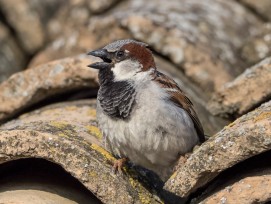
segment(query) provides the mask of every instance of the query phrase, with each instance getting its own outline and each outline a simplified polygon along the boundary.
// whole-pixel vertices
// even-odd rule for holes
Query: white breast
[[[164,178],[164,172],[171,168],[177,159],[179,154],[183,154],[191,150],[198,142],[198,138],[192,121],[188,114],[182,109],[169,102],[167,93],[163,90],[154,82],[150,80],[139,84],[137,88],[136,105],[131,114],[131,118],[126,121],[113,119],[104,114],[98,102],[97,109],[97,116],[100,128],[103,132],[105,139],[106,147],[114,154],[121,157],[127,157],[134,163],[152,170]]]

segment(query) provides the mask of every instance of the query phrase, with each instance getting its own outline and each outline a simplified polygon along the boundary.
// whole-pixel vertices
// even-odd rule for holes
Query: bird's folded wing
[[[169,100],[170,100],[177,106],[185,110],[191,118],[193,122],[199,138],[200,143],[205,141],[204,131],[202,126],[193,107],[193,104],[180,88],[176,82],[162,73],[155,71],[153,75],[153,80],[157,83],[158,83],[160,87],[167,91],[170,96]]]

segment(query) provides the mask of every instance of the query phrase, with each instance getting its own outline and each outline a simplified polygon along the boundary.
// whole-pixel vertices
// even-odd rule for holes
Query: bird
[[[152,52],[148,44],[132,39],[125,39],[115,41],[102,48],[91,51],[87,54],[102,59],[87,66],[98,70],[99,88],[97,96],[97,118],[98,126],[102,132],[105,148],[117,158],[113,166],[114,170],[120,171],[125,163],[129,161],[136,165],[141,166],[157,174],[162,180],[166,180],[170,175],[174,166],[180,157],[192,151],[193,147],[204,142],[205,138],[203,128],[190,100],[174,80],[157,70]]]

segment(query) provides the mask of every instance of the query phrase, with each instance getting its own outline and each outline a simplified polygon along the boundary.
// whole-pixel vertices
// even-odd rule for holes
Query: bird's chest
[[[128,119],[113,118],[106,114],[103,110],[100,105],[100,111],[97,111],[98,115],[99,125],[103,132],[104,138],[107,146],[115,155],[123,157],[123,156],[132,157],[136,155],[140,156],[141,152],[152,151],[154,143],[161,139],[155,137],[160,137],[159,132],[161,129],[162,116],[158,110],[158,107],[154,107],[156,108],[146,106],[146,104],[143,106],[137,101],[130,114],[131,114]]]
[[[170,111],[167,104],[164,99],[167,96],[163,93],[160,93],[156,87],[149,86],[142,90],[138,91],[134,98],[134,103],[129,110],[129,117],[124,119],[110,116],[105,110],[101,100],[99,100],[97,111],[99,125],[103,132],[105,137],[105,142],[107,142],[107,147],[115,154],[121,156],[130,156],[133,154],[139,155],[143,152],[152,152],[154,148],[157,150],[162,147],[161,144],[167,139],[166,135],[170,134],[169,129],[175,128],[174,124],[176,120],[168,114]],[[164,118],[167,114],[168,118]],[[123,109],[128,110],[128,107]]]
[[[125,120],[129,118],[131,112],[133,107],[135,104],[135,94],[136,96],[135,90],[132,84],[128,82],[124,81],[119,81],[121,82],[117,82],[111,83],[101,87],[98,93],[98,100],[102,110],[108,116],[115,119],[120,119]]]

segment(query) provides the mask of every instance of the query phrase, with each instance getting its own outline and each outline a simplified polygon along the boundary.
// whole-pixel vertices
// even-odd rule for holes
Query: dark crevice
[[[271,99],[271,95],[268,95],[265,97],[257,103],[250,108],[244,113],[242,115],[246,114],[254,110],[259,107],[263,104],[270,101]],[[235,115],[235,119],[237,119],[237,118],[242,116],[238,115]]]
[[[113,4],[105,9],[101,11],[96,13],[95,12],[91,13],[93,12],[90,12],[90,15],[97,16],[104,16],[108,14],[110,14],[111,11],[115,11],[113,10],[120,6],[124,1],[125,3],[125,0],[120,0],[118,1],[117,1]]]
[[[157,196],[162,200],[164,204],[184,204],[187,198],[183,198],[178,196],[171,192],[164,189],[163,190],[164,184],[164,182],[159,178],[157,174],[156,174],[150,170],[146,169],[143,167],[136,165],[131,162],[128,162],[127,164],[129,176],[136,180],[137,180],[147,189],[153,194]]]
[[[263,22],[267,23],[268,21],[269,23],[269,19],[258,11],[256,11],[258,10],[247,3],[245,2],[241,2],[239,1],[237,2],[243,6],[255,16]]]
[[[63,102],[76,101],[74,100],[89,99],[96,98],[98,89],[94,89],[86,88],[77,90],[79,89],[72,90],[68,92],[57,94],[47,98],[25,109],[24,109],[23,113],[25,113],[33,111],[41,108],[48,105],[55,103]]]
[[[227,119],[231,121],[233,121],[237,119],[243,115],[247,114],[252,111],[253,111],[258,108],[263,104],[270,101],[271,97],[271,95],[270,95],[266,96],[266,97],[262,99],[251,107],[252,108],[247,109],[244,113],[240,114],[237,114],[239,113],[235,111],[234,113],[226,113],[220,116],[223,118]]]
[[[18,47],[19,50],[23,53],[24,59],[24,64],[20,65],[22,66],[22,68],[26,67],[26,66],[31,58],[32,57],[28,54],[27,53],[24,49],[16,33],[15,29],[11,26],[6,18],[6,16],[5,16],[3,11],[1,7],[0,8],[0,22],[9,30],[10,34],[13,38],[14,42]]]
[[[48,24],[50,20],[55,18],[59,10],[64,7],[67,6],[67,2],[64,0],[60,0],[56,1],[47,1],[49,2],[43,1],[37,1],[38,4],[41,4],[36,6],[35,5],[33,1],[33,8],[31,8],[39,14],[39,18],[43,28],[44,36],[44,42],[42,46],[40,48],[36,49],[34,53],[30,54],[29,55],[29,59],[27,62],[27,67],[31,61],[36,55],[42,51],[50,44],[53,39],[51,39],[47,30],[47,24]]]
[[[0,21],[7,27],[10,32],[11,36],[14,38],[15,42],[18,46],[21,51],[23,51],[24,54],[28,54],[27,53],[24,49],[17,35],[16,30],[11,26],[13,25],[10,25],[2,9],[1,8],[0,6]],[[29,57],[28,55],[27,57]]]
[[[2,22],[4,26],[8,29],[11,35],[12,36],[15,43],[18,47],[21,52],[23,53],[24,59],[24,64],[21,65],[22,69],[27,68],[27,66],[32,59],[36,54],[42,50],[43,50],[46,45],[46,41],[43,46],[42,46],[33,53],[29,53],[27,52],[22,44],[17,32],[16,31],[13,27],[8,21],[2,8],[0,6],[0,22]]]
[[[225,170],[219,174],[216,178],[204,186],[199,189],[194,193],[190,195],[190,199],[188,203],[198,203],[200,202],[228,186],[229,186],[247,177],[249,177],[255,175],[270,175],[271,173],[271,151],[268,151],[252,157],[237,164],[230,168]],[[193,198],[198,198],[196,199],[191,199]]]
[[[93,203],[94,204],[100,204],[101,202],[84,186],[75,178],[68,173],[60,166],[52,162],[50,162],[44,159],[34,159],[30,158],[28,159],[21,159],[1,164],[0,169],[0,193],[7,191],[11,192],[19,190],[36,190],[50,193],[55,194],[78,203],[85,204]]]
[[[16,112],[9,117],[3,120],[0,120],[0,125],[11,120],[16,118],[25,113],[33,111],[39,109],[43,107],[54,103],[65,102],[73,101],[83,99],[89,99],[96,98],[97,96],[98,88],[84,88],[80,89],[77,89],[71,90],[67,92],[62,93],[58,93],[54,95],[48,97],[34,104],[29,105],[28,107],[24,107],[24,109]]]

